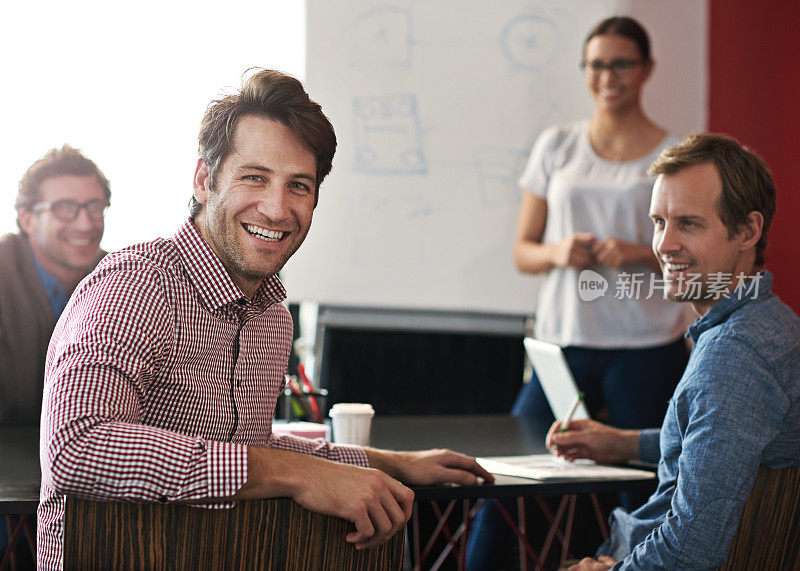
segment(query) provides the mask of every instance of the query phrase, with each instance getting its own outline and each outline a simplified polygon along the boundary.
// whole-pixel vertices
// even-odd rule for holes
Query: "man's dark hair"
[[[746,224],[748,215],[755,210],[763,215],[763,225],[761,237],[756,245],[756,266],[762,266],[765,261],[765,251],[768,243],[767,234],[776,209],[776,189],[769,167],[761,157],[731,137],[718,134],[706,133],[691,135],[678,145],[665,149],[648,170],[651,176],[665,175],[669,176],[695,165],[714,164],[722,182],[722,191],[717,206],[720,218],[726,227],[731,239]]]
[[[78,150],[65,143],[61,148],[53,148],[30,166],[20,181],[19,188],[15,203],[16,210],[24,209],[30,211],[41,199],[41,186],[45,180],[63,175],[86,176],[94,176],[103,190],[106,199],[110,201],[111,195],[109,181],[95,163],[86,157]]]
[[[333,157],[336,149],[336,137],[331,123],[323,113],[320,105],[309,98],[301,83],[297,79],[274,70],[261,70],[244,80],[239,92],[214,101],[208,107],[203,118],[198,139],[198,155],[206,162],[213,188],[217,170],[233,149],[235,135],[239,120],[243,117],[252,116],[274,120],[288,127],[313,153],[316,159],[316,174],[315,205],[318,200],[319,188],[323,180],[331,170]],[[203,206],[193,196],[190,202],[190,213],[194,219]]]

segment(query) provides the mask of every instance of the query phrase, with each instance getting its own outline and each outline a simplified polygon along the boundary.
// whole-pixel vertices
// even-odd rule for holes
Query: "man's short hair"
[[[714,164],[722,181],[722,191],[717,207],[720,218],[726,227],[731,238],[745,225],[750,212],[757,211],[763,215],[762,233],[755,249],[757,266],[762,266],[765,261],[764,253],[768,243],[767,234],[776,209],[776,189],[769,167],[762,158],[733,138],[726,135],[705,133],[690,135],[678,145],[665,149],[648,170],[650,176],[673,175],[689,167],[701,164]]]
[[[273,70],[259,70],[244,81],[239,92],[210,103],[203,117],[198,138],[199,155],[207,165],[212,185],[218,168],[233,150],[234,138],[239,120],[247,115],[274,120],[286,126],[314,153],[316,160],[315,206],[318,200],[320,185],[331,169],[337,142],[333,127],[322,111],[321,106],[310,98],[300,82],[295,78]],[[200,212],[202,205],[192,197],[190,207],[192,219]]]
[[[87,176],[94,176],[103,190],[106,199],[110,200],[111,195],[109,181],[95,163],[86,157],[78,150],[65,143],[61,148],[53,148],[30,166],[20,181],[19,188],[15,203],[16,210],[32,210],[33,206],[41,200],[41,186],[45,180],[64,175]]]

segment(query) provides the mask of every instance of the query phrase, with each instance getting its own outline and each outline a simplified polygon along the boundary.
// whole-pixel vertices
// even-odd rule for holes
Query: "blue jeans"
[[[576,347],[564,347],[565,358],[578,386],[585,394],[585,402],[591,416],[595,418],[602,409],[607,408],[609,424],[622,428],[639,428],[660,427],[670,399],[688,361],[688,352],[684,340],[680,339],[666,345],[642,349],[596,349]],[[516,539],[497,508],[492,503],[488,503],[477,513],[470,535],[467,551],[467,567],[472,571],[510,568],[514,566]],[[536,374],[521,388],[511,412],[513,416],[545,418],[551,422],[555,420]],[[516,513],[515,502],[510,501],[503,504],[512,516]]]

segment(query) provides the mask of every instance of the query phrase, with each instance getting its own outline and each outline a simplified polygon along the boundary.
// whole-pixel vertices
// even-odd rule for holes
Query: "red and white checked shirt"
[[[286,292],[276,276],[265,279],[251,300],[247,300],[190,220],[171,239],[139,244],[110,255],[78,286],[54,331],[47,357],[40,448],[42,482],[38,521],[38,568],[59,569],[62,563],[63,518],[66,494],[101,500],[184,502],[232,496],[247,480],[247,446],[274,447],[364,466],[369,465],[363,449],[271,434],[275,404],[282,389],[291,346],[292,320],[282,302]]]

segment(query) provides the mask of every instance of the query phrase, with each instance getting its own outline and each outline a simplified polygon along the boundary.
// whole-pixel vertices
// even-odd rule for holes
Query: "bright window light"
[[[95,161],[111,181],[112,203],[107,215],[103,248],[112,251],[132,243],[172,234],[187,215],[196,158],[196,136],[206,104],[238,86],[243,71],[254,66],[281,70],[303,80],[305,56],[305,6],[303,0],[154,1],[149,0],[127,3],[89,0],[51,1],[13,2],[3,8],[0,18],[0,53],[4,53],[0,99],[3,111],[3,135],[0,139],[0,234],[16,230],[14,202],[19,180],[30,164],[50,149],[68,143]]]

